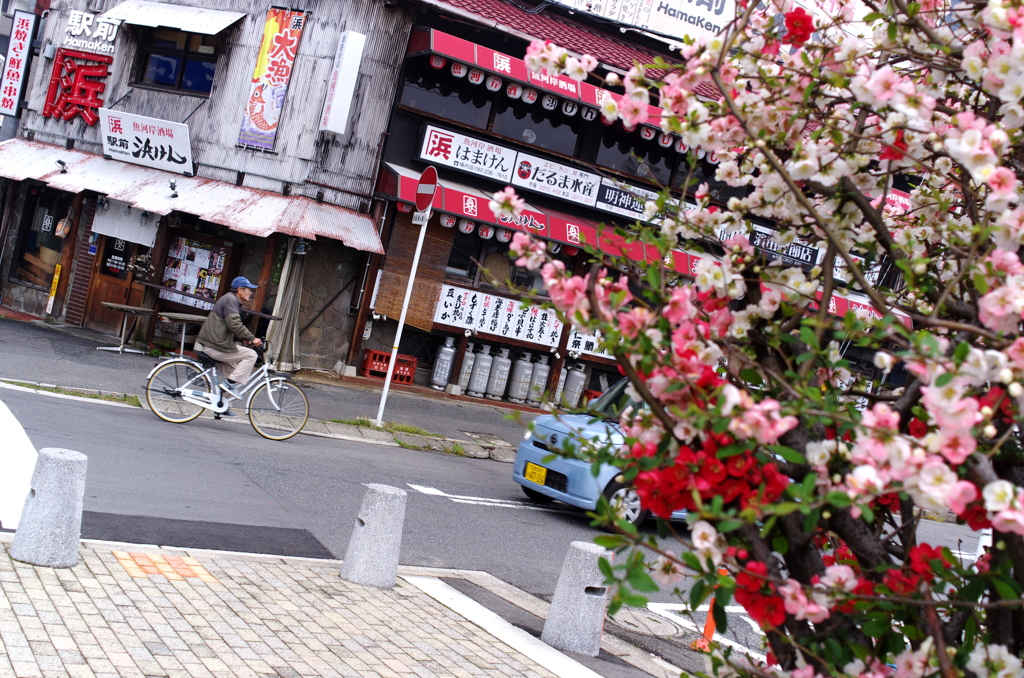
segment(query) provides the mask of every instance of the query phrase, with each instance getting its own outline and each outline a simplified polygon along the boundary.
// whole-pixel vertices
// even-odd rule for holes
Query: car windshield
[[[624,378],[611,386],[603,393],[589,404],[588,408],[589,412],[606,420],[618,421],[623,411],[632,406],[635,410],[644,410],[648,409],[647,403],[642,401],[637,402],[631,399],[627,390],[628,379]]]

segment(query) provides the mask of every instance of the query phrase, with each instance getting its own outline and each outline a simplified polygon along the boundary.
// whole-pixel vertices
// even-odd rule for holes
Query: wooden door
[[[122,313],[105,308],[102,302],[136,305],[140,303],[143,297],[142,286],[132,284],[132,274],[127,268],[137,251],[143,252],[148,248],[124,240],[108,236],[99,236],[97,243],[97,257],[87,305],[86,317],[84,323],[85,327],[111,335],[119,335],[121,331]]]

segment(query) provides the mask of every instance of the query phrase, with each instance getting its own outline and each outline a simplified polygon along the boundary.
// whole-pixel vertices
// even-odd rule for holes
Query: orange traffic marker
[[[708,614],[704,628],[702,637],[692,642],[690,646],[692,649],[703,652],[710,652],[710,644],[713,638],[716,628],[713,611],[714,611],[715,599],[712,595],[709,604]],[[718,572],[721,576],[729,573],[725,568],[719,568]]]

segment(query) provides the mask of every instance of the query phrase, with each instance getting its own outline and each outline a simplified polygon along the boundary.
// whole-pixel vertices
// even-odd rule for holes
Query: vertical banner
[[[359,76],[359,69],[366,39],[365,35],[352,31],[345,31],[340,38],[326,97],[323,107],[319,129],[341,135],[345,134],[350,113],[352,101]]]
[[[31,43],[35,36],[37,15],[17,9],[14,14],[7,56],[0,73],[0,114],[11,116],[18,115],[24,79],[32,52]]]
[[[238,140],[240,146],[272,152],[274,147],[279,121],[297,51],[303,30],[305,17],[304,12],[271,6],[268,12],[263,35]]]

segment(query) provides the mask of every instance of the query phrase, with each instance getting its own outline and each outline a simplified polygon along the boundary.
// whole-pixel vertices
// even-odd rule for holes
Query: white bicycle
[[[218,420],[236,398],[222,391],[219,386],[221,380],[216,361],[203,352],[199,352],[198,361],[180,357],[169,359],[157,365],[149,374],[146,387],[146,399],[150,408],[159,418],[172,423],[186,423],[200,416],[204,409],[212,411]],[[300,432],[308,418],[308,400],[300,387],[286,377],[272,373],[262,359],[268,345],[265,340],[257,350],[262,364],[252,374],[246,383],[233,389],[238,395],[238,399],[245,399],[247,415],[252,426],[263,437],[273,440],[285,440]]]

